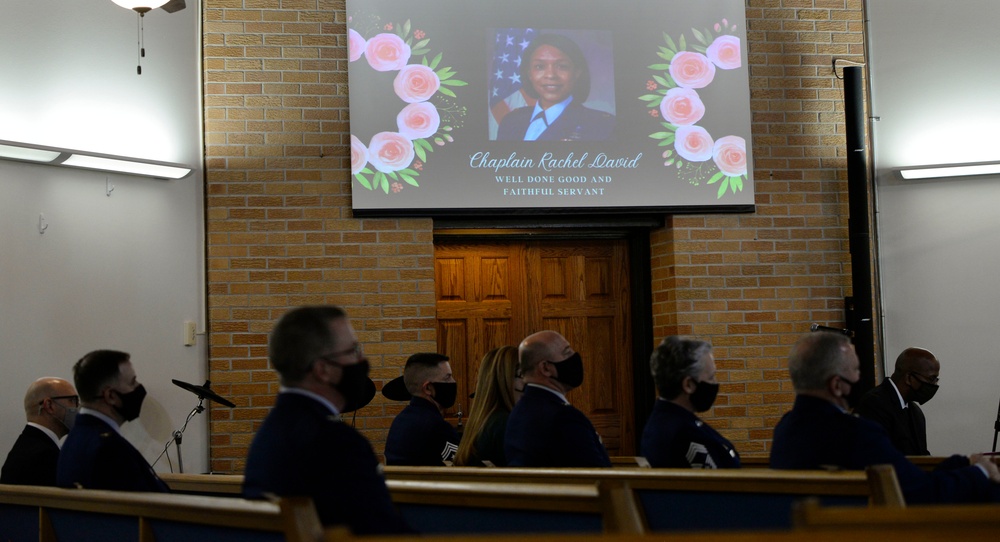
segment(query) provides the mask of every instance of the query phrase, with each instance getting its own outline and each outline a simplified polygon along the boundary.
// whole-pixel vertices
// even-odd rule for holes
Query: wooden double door
[[[447,413],[453,418],[460,409],[468,413],[471,405],[468,395],[475,390],[482,355],[496,347],[506,345],[517,346],[524,337],[537,331],[554,330],[562,334],[582,356],[585,376],[583,386],[568,393],[568,400],[590,418],[612,456],[635,454],[633,371],[631,344],[628,246],[624,240],[507,240],[476,242],[446,239],[435,242],[436,305],[439,352],[449,356],[458,388],[459,403]]]

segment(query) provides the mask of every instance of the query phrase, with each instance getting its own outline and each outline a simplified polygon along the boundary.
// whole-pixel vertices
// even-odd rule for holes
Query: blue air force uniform
[[[615,116],[605,112],[588,108],[578,104],[574,101],[569,104],[558,118],[553,121],[538,137],[536,141],[606,141],[612,137],[615,125]],[[533,106],[526,106],[514,110],[504,116],[498,128],[497,141],[523,141],[527,130],[532,120]]]
[[[598,434],[588,418],[552,390],[532,384],[528,384],[522,397],[516,404],[508,419],[505,437],[505,452],[509,466],[546,467],[611,467],[610,460]]]
[[[264,498],[267,492],[282,496],[305,496],[313,499],[320,521],[325,525],[347,525],[354,534],[387,534],[412,532],[393,506],[376,457],[369,442],[358,432],[343,422],[331,407],[312,397],[291,390],[279,394],[275,405],[256,434],[250,448],[245,469],[243,496],[247,498]]]
[[[776,427],[770,458],[771,467],[778,469],[816,469],[828,466],[859,470],[875,464],[892,464],[896,471],[907,504],[946,502],[970,502],[1000,500],[1000,492],[976,466],[929,472],[925,472],[906,459],[893,445],[884,429],[876,423],[847,414],[830,402],[820,398],[798,394],[792,410],[783,417]]]
[[[395,417],[388,432],[385,449],[386,465],[433,466],[441,466],[452,460],[457,450],[460,439],[456,431],[445,419],[434,403],[421,397],[413,397],[408,405]]]
[[[658,399],[644,429],[641,444],[641,453],[654,468],[700,468],[707,469],[740,467],[739,455],[731,443],[693,413],[674,403],[663,399]]]
[[[87,489],[98,489],[153,492],[169,492],[168,487],[155,473],[141,453],[118,432],[118,428],[98,415],[91,414],[85,409],[81,409],[74,426],[66,438],[60,452],[57,470],[57,484],[61,487],[81,487]]]

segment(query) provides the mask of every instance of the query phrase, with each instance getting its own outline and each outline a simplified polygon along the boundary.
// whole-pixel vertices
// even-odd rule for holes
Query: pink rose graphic
[[[729,176],[738,176],[745,175],[747,171],[746,156],[746,142],[742,137],[736,136],[726,136],[717,140],[714,145],[713,152],[713,158],[715,163],[722,172]]]
[[[415,153],[412,141],[396,132],[381,132],[372,137],[369,146],[369,160],[376,169],[383,173],[389,173],[406,168],[413,160]]]
[[[696,90],[688,88],[673,88],[668,90],[661,102],[660,108],[663,118],[676,125],[684,126],[694,124],[701,120],[705,113],[705,107]]]
[[[429,66],[414,64],[403,67],[396,76],[393,85],[396,94],[404,101],[410,103],[426,102],[440,87],[440,78]]]
[[[679,156],[690,162],[703,162],[712,158],[715,144],[707,130],[699,126],[680,126],[675,133],[675,140],[674,147]]]
[[[358,32],[353,29],[348,29],[349,39],[348,47],[349,53],[349,62],[353,62],[359,59],[365,51],[366,45],[366,41]]]
[[[715,77],[715,66],[704,54],[692,52],[683,51],[678,53],[672,58],[669,69],[669,73],[679,87],[690,88],[703,88],[709,85]]]
[[[420,103],[412,103],[404,107],[397,117],[397,125],[402,136],[411,140],[429,137],[438,131],[440,123],[440,117],[436,106],[428,102],[422,102]]]
[[[351,137],[351,163],[352,175],[358,174],[366,165],[368,161],[368,150],[362,142],[357,137],[352,134]]]
[[[401,69],[408,63],[412,49],[398,35],[387,33],[381,33],[368,40],[365,50],[365,55],[371,67],[377,71],[392,71]]]
[[[716,38],[713,42],[707,49],[706,54],[710,61],[719,68],[726,70],[735,69],[741,67],[741,55],[740,42],[737,37],[730,35],[723,35]]]

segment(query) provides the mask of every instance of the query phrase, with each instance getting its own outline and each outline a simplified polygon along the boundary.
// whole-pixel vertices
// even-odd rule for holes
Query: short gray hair
[[[701,370],[703,365],[700,361],[713,349],[709,343],[703,341],[682,339],[676,336],[670,336],[663,340],[653,353],[650,360],[651,371],[659,396],[665,399],[675,399],[682,391],[682,384],[686,376],[696,380],[696,376]]]
[[[814,332],[802,336],[793,346],[789,359],[789,373],[796,392],[822,390],[832,376],[842,374],[851,359],[849,355],[851,343],[849,337],[840,333],[822,332]]]

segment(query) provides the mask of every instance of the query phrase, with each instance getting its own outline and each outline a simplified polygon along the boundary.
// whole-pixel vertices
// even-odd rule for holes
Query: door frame
[[[625,239],[628,251],[630,290],[631,345],[632,357],[633,413],[635,449],[640,450],[642,431],[655,403],[656,397],[655,387],[648,362],[655,346],[653,330],[650,232],[664,226],[663,217],[625,217],[616,221],[605,217],[597,221],[586,222],[570,217],[523,217],[499,221],[434,219],[433,240],[435,244],[440,240],[454,241],[541,240],[547,239],[576,240]]]

